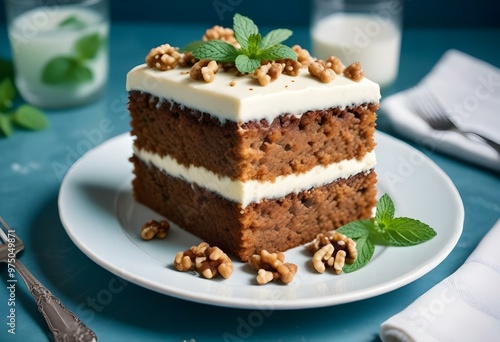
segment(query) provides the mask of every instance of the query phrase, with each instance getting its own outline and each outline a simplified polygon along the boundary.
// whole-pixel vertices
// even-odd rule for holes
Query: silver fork
[[[410,89],[407,97],[411,105],[415,111],[422,119],[428,123],[430,127],[436,130],[453,131],[466,137],[470,134],[474,135],[478,137],[490,146],[496,150],[496,152],[500,154],[500,144],[476,132],[465,131],[461,130],[449,119],[436,96],[426,87],[422,86],[417,86]]]
[[[84,342],[97,341],[95,333],[91,330],[73,313],[69,310],[47,289],[40,283],[16,257],[17,253],[24,249],[24,243],[7,224],[1,216],[0,219],[0,237],[3,242],[0,246],[0,262],[4,262],[8,264],[8,286],[16,287],[16,283],[15,274],[18,273],[24,281],[32,295],[37,302],[38,308],[44,317],[56,341],[80,341]]]

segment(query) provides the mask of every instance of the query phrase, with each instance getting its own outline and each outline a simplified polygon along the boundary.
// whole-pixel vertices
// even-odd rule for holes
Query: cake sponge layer
[[[355,158],[361,160],[368,153],[374,150],[375,143],[374,138],[377,103],[369,103],[354,107],[330,108],[306,112],[299,116],[285,114],[276,118],[270,123],[264,120],[243,123],[230,121],[220,122],[215,116],[182,106],[139,91],[131,91],[129,107],[132,118],[132,135],[138,136],[135,142],[136,148],[174,158],[180,165],[202,167],[218,175],[244,181],[251,180],[274,181],[276,177],[307,172],[317,165],[325,166],[342,161]]]
[[[338,180],[326,185],[297,193],[292,193],[276,200],[268,199],[242,208],[240,204],[226,199],[205,189],[165,174],[153,165],[145,163],[135,157],[131,157],[136,177],[133,181],[134,196],[136,200],[168,218],[179,226],[211,244],[215,245],[245,261],[253,254],[265,249],[271,252],[283,251],[311,241],[320,233],[335,229],[351,221],[371,217],[373,208],[376,202],[376,175],[373,170]]]

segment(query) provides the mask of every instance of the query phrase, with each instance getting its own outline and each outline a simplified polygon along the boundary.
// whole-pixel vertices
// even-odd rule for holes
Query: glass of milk
[[[5,0],[9,37],[15,70],[15,82],[19,92],[25,101],[43,108],[66,108],[85,104],[95,100],[103,93],[108,74],[108,39],[109,23],[108,0]]]
[[[402,32],[403,5],[401,0],[313,0],[311,34],[312,46],[315,57],[325,59],[332,55],[340,58],[346,66],[357,61],[361,62],[366,77],[378,83],[383,88],[390,86],[396,78],[398,73]]]

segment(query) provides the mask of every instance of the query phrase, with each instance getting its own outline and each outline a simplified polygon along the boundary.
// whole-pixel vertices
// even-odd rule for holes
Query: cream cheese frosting
[[[215,116],[222,122],[229,120],[235,122],[244,122],[265,119],[270,122],[282,114],[290,114],[298,116],[307,111],[326,109],[332,107],[356,106],[365,103],[378,103],[380,99],[380,92],[379,85],[365,78],[358,82],[353,81],[341,75],[337,75],[331,83],[323,83],[308,74],[307,69],[303,68],[298,76],[282,75],[266,86],[262,86],[252,77],[248,75],[237,77],[235,73],[219,71],[212,83],[190,80],[188,68],[177,68],[167,71],[160,71],[143,64],[132,69],[127,75],[126,89],[147,92],[164,100],[175,102],[183,105]]]
[[[291,193],[297,193],[312,188],[328,184],[340,178],[347,178],[362,172],[366,172],[374,168],[376,164],[375,151],[368,153],[361,160],[355,159],[345,160],[338,163],[333,163],[327,166],[316,166],[308,172],[277,177],[275,182],[250,180],[251,181],[232,180],[228,177],[218,175],[203,167],[185,166],[180,164],[170,156],[162,156],[134,146],[134,154],[141,160],[156,167],[171,176],[182,179],[189,183],[193,183],[218,194],[224,198],[241,204],[243,208],[252,203],[259,202],[264,199],[275,199],[283,197]]]

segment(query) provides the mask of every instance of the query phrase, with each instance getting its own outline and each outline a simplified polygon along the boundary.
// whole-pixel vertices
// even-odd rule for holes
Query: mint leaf
[[[249,58],[248,56],[244,55],[240,55],[236,58],[235,63],[235,65],[238,70],[242,73],[248,73],[252,72],[256,69],[261,65],[261,61],[258,59]]]
[[[85,60],[91,59],[95,58],[100,48],[101,44],[101,39],[98,33],[94,33],[83,37],[79,39],[76,43],[75,47],[77,55],[80,59]]]
[[[199,59],[206,59],[215,60],[219,62],[234,62],[238,54],[238,50],[232,45],[228,43],[218,40],[213,40],[205,43],[199,46],[194,50],[192,52],[193,56]]]
[[[88,67],[84,65],[79,63],[73,68],[71,77],[74,83],[88,82],[92,80],[93,77],[92,70]]]
[[[276,29],[271,31],[262,39],[261,48],[262,49],[266,49],[270,47],[278,44],[281,43],[287,39],[292,35],[292,31],[287,29]]]
[[[58,24],[59,27],[64,28],[80,29],[85,27],[86,25],[87,24],[75,15],[71,15],[62,21]]]
[[[373,256],[375,248],[374,244],[370,239],[368,235],[357,238],[352,238],[356,243],[356,248],[358,255],[354,263],[352,264],[345,264],[342,270],[345,273],[349,273],[357,270],[366,265],[370,261]]]
[[[338,232],[349,237],[353,239],[369,236],[372,229],[374,225],[373,221],[369,219],[364,219],[366,220],[361,220],[353,221],[339,228],[337,231]]]
[[[394,217],[395,213],[395,209],[394,204],[392,200],[388,194],[384,194],[379,200],[376,207],[376,211],[375,220],[379,227],[383,228],[387,224],[389,224]]]
[[[264,50],[260,52],[259,56],[262,60],[267,59],[267,60],[288,59],[297,60],[297,56],[295,52],[290,48],[287,46],[280,44],[278,44]]]
[[[179,50],[180,53],[185,53],[194,51],[197,48],[205,43],[205,42],[201,40],[197,40],[190,43]]]
[[[0,59],[0,81],[1,81],[7,78],[14,79],[14,67],[12,61],[1,58]]]
[[[291,59],[298,60],[294,51],[290,48],[279,43],[289,38],[292,34],[292,31],[285,29],[277,29],[270,32],[263,38],[259,33],[258,28],[252,20],[239,14],[235,14],[233,18],[233,29],[235,37],[240,45],[239,49],[228,43],[218,40],[214,40],[206,42],[200,41],[194,41],[183,48],[180,52],[192,52],[193,56],[198,59],[207,59],[214,60],[218,62],[233,62],[240,73],[251,73],[261,65],[261,61],[266,60]]]
[[[258,34],[259,32],[258,28],[251,19],[236,13],[233,18],[233,28],[236,39],[241,46],[242,49],[248,49],[248,38],[253,34]]]
[[[248,44],[247,51],[246,55],[252,58],[252,57],[255,58],[259,52],[261,42],[262,38],[260,34],[253,34],[248,37]]]
[[[0,132],[7,137],[8,137],[11,135],[12,135],[13,130],[11,121],[9,117],[1,113],[0,114]]]
[[[48,62],[44,67],[42,74],[42,82],[53,85],[68,84],[72,84],[82,82],[89,81],[93,78],[92,72],[88,67],[84,65],[77,59],[73,57],[63,56],[56,57]]]
[[[418,220],[404,217],[395,218],[385,227],[385,231],[382,235],[387,243],[394,246],[409,246],[416,245],[429,240],[436,236],[437,234],[434,229]]]
[[[8,109],[12,107],[13,101],[17,93],[16,88],[14,84],[10,78],[5,78],[4,80],[0,82],[0,110],[4,110]]]
[[[14,122],[22,127],[32,130],[40,130],[46,128],[48,125],[48,121],[43,112],[36,108],[26,104],[19,107],[14,114],[12,118]]]

